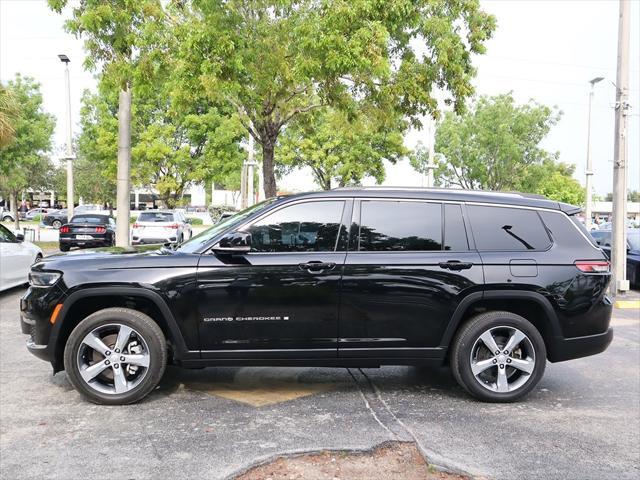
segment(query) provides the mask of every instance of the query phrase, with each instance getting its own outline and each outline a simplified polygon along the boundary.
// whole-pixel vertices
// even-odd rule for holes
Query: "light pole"
[[[591,151],[590,145],[591,127],[591,120],[592,104],[594,93],[594,85],[604,79],[604,77],[596,77],[589,81],[591,86],[589,96],[588,121],[587,144],[587,154],[586,177],[586,192],[585,223],[586,229],[591,230],[592,204],[592,179],[593,173]]]
[[[69,222],[73,216],[74,204],[74,196],[73,167],[72,163],[73,159],[72,136],[71,110],[70,89],[70,81],[69,66],[70,60],[66,54],[59,54],[58,57],[65,65],[66,106],[67,126],[66,156],[67,168],[67,215]]]

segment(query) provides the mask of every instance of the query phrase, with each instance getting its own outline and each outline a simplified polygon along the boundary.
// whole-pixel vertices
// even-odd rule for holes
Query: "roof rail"
[[[331,189],[340,191],[349,190],[374,190],[385,191],[383,190],[396,191],[422,191],[427,192],[431,191],[435,192],[452,191],[458,194],[481,195],[490,195],[515,196],[536,199],[547,199],[545,196],[536,194],[531,194],[514,191],[505,192],[503,191],[476,190],[454,188],[434,187],[401,186],[398,187],[390,186],[356,186],[352,187],[339,187]]]

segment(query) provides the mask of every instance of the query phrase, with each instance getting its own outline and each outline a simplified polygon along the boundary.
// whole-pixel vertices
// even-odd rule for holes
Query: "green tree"
[[[277,152],[282,165],[294,168],[308,167],[312,170],[315,181],[325,190],[331,189],[333,184],[340,186],[359,184],[365,176],[371,176],[381,183],[385,178],[384,160],[394,163],[408,152],[403,145],[403,134],[407,126],[401,118],[370,109],[357,116],[350,116],[340,110],[325,107],[300,117],[282,134]]]
[[[8,85],[20,107],[20,116],[13,120],[12,125],[14,138],[11,143],[0,150],[0,192],[11,199],[15,221],[15,229],[19,228],[19,221],[17,213],[17,200],[20,193],[30,187],[35,189],[48,186],[49,178],[48,173],[53,169],[48,155],[51,148],[52,137],[55,126],[54,116],[43,111],[39,84],[29,77],[23,77],[18,74]]]
[[[89,54],[86,58],[85,65],[90,70],[101,68],[104,75],[118,86],[118,146],[118,196],[117,244],[121,246],[129,245],[129,213],[131,144],[131,88],[137,66],[145,61],[154,49],[153,41],[164,26],[163,12],[160,0],[84,0],[72,7],[72,17],[66,21],[66,29],[77,36],[85,38],[85,47]],[[56,13],[62,13],[69,2],[65,0],[48,0],[49,5]]]
[[[440,161],[436,173],[436,179],[441,184],[458,186],[467,189],[508,190],[516,189],[529,166],[556,159],[559,153],[550,153],[538,145],[559,119],[560,113],[532,101],[523,105],[517,105],[510,93],[493,97],[481,97],[473,102],[465,114],[447,113],[437,128],[435,150],[445,156],[445,161]]]
[[[210,180],[223,184],[225,176],[240,170],[244,155],[239,146],[243,129],[237,118],[221,111],[206,99],[195,98],[189,104],[182,101],[177,106],[172,91],[175,86],[166,75],[158,75],[153,82],[154,88],[147,88],[146,84],[137,83],[131,88],[136,100],[133,107],[132,143],[133,141],[131,176],[134,185],[155,188],[166,205],[172,208],[178,204],[188,186],[193,183]],[[105,79],[100,79],[98,94],[84,93],[81,114],[82,132],[78,139],[79,160],[77,169],[78,181],[78,194],[101,201],[112,201],[115,188],[118,125],[113,113],[117,110],[117,92],[113,85]],[[105,180],[101,186],[97,186],[92,175],[97,169]],[[83,169],[87,175],[83,177]]]
[[[0,83],[0,149],[8,145],[13,141],[15,134],[15,124],[20,116],[20,106],[13,91]]]
[[[578,205],[584,204],[585,200],[585,190],[573,176],[576,168],[572,165],[568,165],[564,163],[555,161],[551,159],[547,159],[541,163],[528,166],[522,178],[515,184],[514,189],[518,191],[543,195],[553,200]]]
[[[179,69],[185,84],[194,89],[204,88],[210,98],[223,100],[234,106],[241,122],[262,148],[265,191],[268,197],[276,194],[275,150],[280,135],[288,124],[299,116],[328,105],[346,110],[358,108],[353,99],[368,99],[392,114],[406,115],[417,127],[420,115],[438,116],[437,102],[431,92],[434,87],[444,90],[457,111],[462,112],[465,98],[473,92],[471,81],[474,71],[471,60],[473,54],[481,53],[495,26],[494,18],[481,11],[478,0],[397,0],[390,2],[371,0],[302,0],[256,1],[187,0],[174,3],[175,9],[171,12],[180,51],[175,54],[180,57]]]

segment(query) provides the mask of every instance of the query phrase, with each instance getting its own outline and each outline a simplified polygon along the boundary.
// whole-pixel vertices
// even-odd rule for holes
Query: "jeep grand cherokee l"
[[[225,365],[304,365],[346,367],[375,367],[383,365],[450,365],[456,380],[472,395],[484,401],[515,401],[531,391],[542,377],[547,360],[556,362],[603,352],[614,335],[609,325],[613,304],[605,294],[610,275],[606,257],[574,217],[579,208],[542,198],[516,194],[445,190],[364,188],[311,193],[271,199],[240,212],[178,246],[151,251],[104,251],[47,257],[32,267],[29,290],[21,300],[22,330],[30,335],[26,346],[33,354],[51,363],[55,372],[65,369],[73,386],[90,401],[106,404],[127,404],[141,399],[157,385],[168,361],[189,368]]]

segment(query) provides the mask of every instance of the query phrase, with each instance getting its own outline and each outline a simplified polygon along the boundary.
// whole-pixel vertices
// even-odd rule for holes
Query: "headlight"
[[[56,282],[62,275],[61,273],[57,272],[38,271],[34,272],[33,271],[29,273],[29,285],[36,287],[48,287],[54,285]]]

